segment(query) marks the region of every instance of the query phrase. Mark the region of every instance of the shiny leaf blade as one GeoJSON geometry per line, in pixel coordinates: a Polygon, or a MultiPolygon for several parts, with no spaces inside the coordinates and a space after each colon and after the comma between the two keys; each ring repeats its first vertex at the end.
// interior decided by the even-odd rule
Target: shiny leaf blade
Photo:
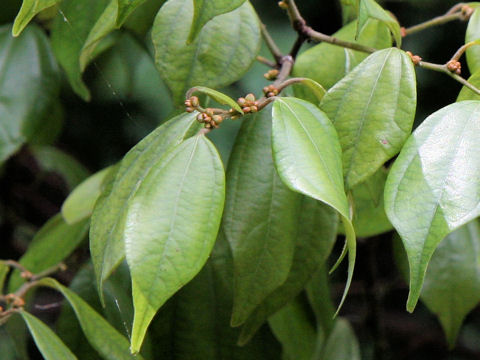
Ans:
{"type": "Polygon", "coordinates": [[[220,104],[228,105],[229,106],[234,109],[238,112],[242,114],[243,114],[243,112],[241,108],[237,103],[235,100],[224,94],[215,90],[205,87],[201,86],[197,86],[191,89],[190,88],[189,93],[193,95],[194,93],[199,92],[204,94],[208,96],[220,104]]]}
{"type": "Polygon", "coordinates": [[[24,320],[37,346],[45,359],[46,360],[75,360],[77,358],[49,327],[34,316],[21,309],[20,314],[24,320]]]}
{"type": "Polygon", "coordinates": [[[335,129],[326,115],[312,104],[300,99],[290,98],[280,98],[274,101],[272,116],[273,120],[272,135],[272,146],[275,165],[280,176],[285,184],[293,190],[304,194],[327,204],[340,213],[342,221],[346,230],[346,245],[348,249],[348,258],[349,262],[347,284],[339,308],[343,303],[352,279],[356,253],[356,244],[355,233],[350,218],[349,204],[344,191],[341,158],[341,149],[335,129]]]}
{"type": "Polygon", "coordinates": [[[179,104],[183,102],[185,94],[191,87],[199,85],[214,88],[223,87],[237,80],[246,72],[253,62],[260,48],[261,39],[258,18],[251,4],[247,2],[232,12],[216,17],[203,27],[195,41],[190,44],[186,44],[189,28],[193,15],[193,4],[191,0],[170,0],[160,10],[155,20],[152,30],[152,35],[155,51],[155,59],[157,67],[162,77],[172,92],[174,103],[179,104]]]}
{"type": "Polygon", "coordinates": [[[409,56],[402,51],[394,48],[377,51],[366,59],[349,74],[328,91],[324,97],[320,106],[334,124],[343,149],[343,165],[346,188],[351,188],[357,184],[362,182],[376,171],[388,160],[399,152],[411,131],[416,109],[416,85],[414,68],[409,56]]]}
{"type": "Polygon", "coordinates": [[[19,36],[20,34],[32,19],[36,15],[43,10],[56,4],[61,0],[24,0],[21,7],[19,12],[15,19],[12,31],[13,36],[19,36]]]}
{"type": "Polygon", "coordinates": [[[41,29],[35,26],[31,26],[20,36],[14,39],[11,35],[11,28],[3,25],[0,29],[0,71],[2,75],[0,79],[0,164],[14,153],[24,144],[32,139],[43,126],[49,126],[52,120],[48,119],[46,125],[43,118],[54,104],[59,92],[60,80],[59,70],[49,44],[48,39],[41,29]]]}
{"type": "Polygon", "coordinates": [[[380,21],[387,25],[390,30],[395,40],[397,47],[401,48],[402,41],[402,37],[400,29],[400,25],[396,19],[390,15],[374,0],[360,0],[358,20],[357,31],[356,37],[362,32],[369,18],[375,19],[380,21]]]}
{"type": "Polygon", "coordinates": [[[97,279],[100,297],[103,298],[102,289],[103,282],[109,277],[112,272],[125,257],[123,228],[128,205],[142,182],[156,163],[172,148],[180,143],[191,131],[199,128],[195,120],[195,114],[183,114],[173,118],[152,132],[128,152],[122,160],[116,173],[112,173],[106,181],[105,189],[97,201],[92,216],[90,234],[90,249],[97,279]]]}
{"type": "Polygon", "coordinates": [[[352,21],[357,18],[359,9],[359,0],[340,0],[341,7],[342,11],[342,16],[343,24],[346,24],[352,21]]]}
{"type": "Polygon", "coordinates": [[[61,210],[62,215],[65,221],[69,224],[74,224],[91,216],[96,202],[102,191],[105,180],[108,176],[110,171],[115,171],[114,166],[110,166],[94,174],[85,180],[74,189],[63,203],[61,210]]]}
{"type": "MultiPolygon", "coordinates": [[[[466,32],[465,39],[465,43],[468,43],[480,39],[480,10],[476,9],[470,18],[466,32]]],[[[477,45],[469,47],[466,51],[466,58],[469,70],[471,74],[476,73],[480,68],[480,46],[477,45]]]]}
{"type": "Polygon", "coordinates": [[[194,11],[193,20],[187,42],[190,43],[194,41],[200,31],[209,21],[215,17],[232,11],[236,9],[243,4],[246,0],[193,0],[194,4],[194,11]]]}
{"type": "MultiPolygon", "coordinates": [[[[72,225],[67,224],[63,219],[61,214],[57,214],[48,221],[37,233],[28,248],[27,252],[20,258],[19,262],[32,273],[38,273],[58,264],[70,255],[85,238],[90,224],[85,220],[72,225]]],[[[10,291],[15,291],[24,281],[20,276],[19,272],[15,271],[10,278],[9,287],[10,291]]]]}
{"type": "MultiPolygon", "coordinates": [[[[463,86],[456,100],[457,102],[467,100],[480,100],[480,95],[472,91],[472,90],[465,86],[463,86]]],[[[468,82],[477,88],[480,87],[480,71],[477,71],[471,75],[468,79],[468,82]]]]}
{"type": "Polygon", "coordinates": [[[478,138],[480,123],[480,101],[464,101],[447,106],[428,117],[415,131],[406,143],[389,174],[385,188],[385,208],[388,217],[402,238],[408,257],[410,268],[410,290],[407,306],[407,311],[413,311],[418,300],[429,261],[435,249],[441,240],[451,232],[480,214],[480,183],[477,175],[480,171],[480,160],[478,156],[480,145],[478,138]]]}
{"type": "Polygon", "coordinates": [[[142,356],[138,354],[134,355],[130,353],[128,340],[123,336],[81,298],[72,291],[51,278],[45,278],[39,281],[39,285],[50,287],[62,293],[72,307],[76,315],[85,336],[94,349],[106,360],[143,360],[142,356]]]}
{"type": "MultiPolygon", "coordinates": [[[[326,89],[328,89],[341,79],[359,64],[367,55],[358,51],[354,51],[330,44],[325,43],[321,43],[307,50],[299,55],[295,62],[293,71],[293,75],[299,77],[303,77],[312,79],[320,84],[326,89]],[[321,57],[322,61],[318,61],[321,57]]],[[[368,46],[378,49],[386,48],[391,46],[391,38],[388,28],[383,24],[376,20],[368,20],[367,25],[356,41],[355,36],[356,22],[351,22],[332,35],[343,40],[356,42],[368,46]]]]}
{"type": "Polygon", "coordinates": [[[142,182],[128,206],[124,232],[126,257],[131,272],[133,297],[135,311],[131,342],[132,352],[138,352],[143,341],[147,328],[155,313],[165,301],[197,274],[205,263],[213,247],[217,234],[223,209],[225,188],[224,170],[218,153],[212,144],[202,135],[197,135],[177,146],[155,165],[142,182]]]}
{"type": "Polygon", "coordinates": [[[273,163],[271,147],[271,106],[246,119],[242,126],[229,162],[227,177],[227,194],[223,227],[227,239],[231,246],[234,262],[234,303],[231,322],[233,327],[243,323],[257,306],[273,291],[284,283],[288,276],[292,263],[295,247],[295,238],[297,231],[297,214],[300,209],[301,196],[287,188],[279,178],[273,163]],[[255,199],[255,206],[252,206],[252,199],[255,199]]]}

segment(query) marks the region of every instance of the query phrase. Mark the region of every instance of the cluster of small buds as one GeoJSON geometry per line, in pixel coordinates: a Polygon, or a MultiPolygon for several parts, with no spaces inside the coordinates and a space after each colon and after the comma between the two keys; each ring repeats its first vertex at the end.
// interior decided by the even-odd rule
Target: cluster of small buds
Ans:
{"type": "Polygon", "coordinates": [[[412,55],[414,54],[409,51],[406,51],[407,55],[409,55],[410,58],[414,65],[418,65],[422,60],[422,58],[421,57],[417,55],[412,55]]]}
{"type": "Polygon", "coordinates": [[[288,9],[288,4],[284,1],[279,1],[278,4],[279,7],[284,10],[288,9]]]}
{"type": "Polygon", "coordinates": [[[194,96],[193,96],[186,100],[185,99],[186,112],[188,112],[190,113],[196,110],[196,109],[199,105],[199,101],[198,97],[194,96]]]}
{"type": "Polygon", "coordinates": [[[447,66],[448,70],[457,74],[458,75],[462,74],[461,73],[461,63],[457,60],[450,60],[447,64],[447,66]]]}
{"type": "Polygon", "coordinates": [[[222,123],[224,119],[221,115],[215,114],[214,113],[213,109],[209,108],[208,107],[205,111],[197,115],[197,121],[201,123],[205,124],[205,128],[211,129],[212,128],[218,128],[221,123],[222,123]]]}
{"type": "Polygon", "coordinates": [[[23,279],[30,280],[33,276],[33,274],[29,271],[24,271],[20,273],[20,275],[23,279]]]}
{"type": "Polygon", "coordinates": [[[275,80],[277,77],[279,73],[279,70],[275,69],[272,69],[265,73],[264,76],[267,80],[275,80]]]}
{"type": "Polygon", "coordinates": [[[272,85],[269,85],[265,87],[264,86],[263,91],[264,93],[267,98],[269,98],[278,95],[279,91],[276,87],[272,85]]]}
{"type": "Polygon", "coordinates": [[[468,20],[471,16],[473,13],[474,9],[470,6],[467,4],[465,4],[461,9],[461,13],[464,19],[464,20],[468,20]]]}
{"type": "Polygon", "coordinates": [[[245,113],[256,112],[258,111],[258,101],[256,101],[254,94],[249,93],[251,94],[246,95],[245,98],[242,97],[237,100],[237,102],[240,106],[241,107],[243,112],[245,113]]]}
{"type": "Polygon", "coordinates": [[[7,303],[11,304],[15,307],[20,308],[18,307],[22,307],[25,305],[25,301],[20,297],[12,293],[5,295],[5,297],[4,298],[7,303]]]}

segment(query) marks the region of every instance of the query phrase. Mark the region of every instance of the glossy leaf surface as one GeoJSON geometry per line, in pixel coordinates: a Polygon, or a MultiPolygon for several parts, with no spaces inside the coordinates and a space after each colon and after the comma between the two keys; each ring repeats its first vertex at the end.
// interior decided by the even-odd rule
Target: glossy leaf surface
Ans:
{"type": "Polygon", "coordinates": [[[37,318],[25,311],[21,309],[20,314],[24,320],[36,344],[43,356],[45,360],[75,360],[77,358],[49,327],[37,318]]]}
{"type": "Polygon", "coordinates": [[[374,0],[360,0],[359,9],[358,21],[357,28],[357,36],[362,32],[369,18],[375,19],[382,22],[387,25],[395,40],[397,47],[401,48],[402,41],[402,37],[399,24],[394,17],[390,15],[374,0]]]}
{"type": "MultiPolygon", "coordinates": [[[[307,50],[299,55],[295,62],[293,73],[294,76],[309,78],[314,80],[320,84],[326,89],[328,89],[341,79],[360,63],[367,55],[363,53],[347,49],[326,43],[321,43],[307,50]],[[321,57],[322,61],[318,61],[321,57]]],[[[379,49],[385,48],[391,46],[391,38],[388,28],[383,24],[376,20],[368,20],[367,24],[356,42],[379,49]]],[[[340,39],[350,41],[355,41],[355,36],[356,22],[351,22],[332,35],[340,39]]]]}
{"type": "Polygon", "coordinates": [[[271,148],[271,106],[246,119],[242,126],[229,162],[227,178],[227,194],[223,227],[227,239],[231,246],[234,262],[234,283],[235,293],[232,320],[232,325],[237,326],[243,323],[257,306],[274,290],[285,281],[292,265],[297,227],[297,213],[300,208],[301,196],[287,188],[279,178],[273,164],[271,148]]]}
{"type": "MultiPolygon", "coordinates": [[[[456,100],[457,102],[467,100],[480,100],[480,95],[477,94],[470,89],[465,86],[463,86],[456,100]]],[[[480,71],[477,71],[471,75],[468,79],[468,82],[478,88],[480,85],[480,71]]]]}
{"type": "Polygon", "coordinates": [[[42,126],[47,126],[42,122],[44,116],[54,103],[58,95],[60,82],[59,70],[53,55],[47,38],[37,26],[31,26],[20,36],[14,39],[11,35],[11,28],[3,25],[0,29],[0,82],[0,164],[4,161],[25,143],[32,139],[37,132],[42,126]]]}
{"type": "Polygon", "coordinates": [[[132,289],[135,312],[131,341],[133,353],[139,351],[149,324],[156,312],[164,302],[197,274],[206,262],[216,239],[224,204],[225,188],[224,170],[218,153],[213,145],[202,135],[198,135],[185,141],[173,149],[153,166],[136,191],[129,204],[125,221],[124,235],[126,256],[132,279],[132,289]]]}
{"type": "Polygon", "coordinates": [[[194,41],[200,31],[206,23],[215,17],[232,11],[242,5],[246,0],[193,0],[194,4],[194,12],[193,21],[190,29],[190,33],[188,39],[189,44],[194,41]]]}
{"type": "Polygon", "coordinates": [[[155,20],[152,30],[156,64],[159,71],[172,93],[175,105],[183,102],[186,91],[193,86],[205,86],[213,88],[223,87],[239,79],[247,70],[254,60],[260,48],[260,34],[258,18],[251,4],[247,2],[237,9],[229,13],[216,17],[203,27],[195,41],[187,45],[186,43],[193,16],[193,4],[191,0],[171,0],[161,8],[155,20]]]}
{"type": "Polygon", "coordinates": [[[409,56],[402,51],[395,48],[380,50],[371,55],[326,93],[320,106],[334,124],[343,150],[343,167],[346,187],[350,188],[362,182],[376,171],[388,160],[399,152],[411,131],[416,109],[416,85],[414,68],[409,56]]]}
{"type": "Polygon", "coordinates": [[[447,106],[428,117],[415,131],[406,143],[390,172],[385,188],[385,207],[387,215],[401,237],[408,256],[410,268],[410,291],[406,310],[413,311],[419,297],[428,263],[437,245],[447,234],[476,217],[480,214],[480,183],[477,175],[480,171],[480,159],[478,155],[480,148],[479,134],[480,124],[480,101],[464,101],[447,106]]]}
{"type": "MultiPolygon", "coordinates": [[[[39,230],[30,244],[26,253],[21,257],[19,261],[26,269],[35,274],[47,269],[58,264],[70,255],[85,238],[87,234],[89,225],[86,220],[70,225],[65,222],[60,213],[53,217],[39,230]]],[[[10,279],[9,288],[14,292],[24,281],[20,276],[19,272],[15,271],[10,279]]]]}
{"type": "Polygon", "coordinates": [[[346,24],[356,19],[358,15],[359,7],[359,0],[340,0],[340,3],[342,11],[342,16],[343,24],[346,24]]]}
{"type": "Polygon", "coordinates": [[[39,281],[39,285],[50,287],[62,293],[63,295],[73,308],[85,336],[94,349],[106,360],[122,360],[131,359],[143,360],[142,355],[131,355],[127,339],[118,332],[101,316],[81,298],[72,291],[51,278],[45,278],[39,281]]]}
{"type": "Polygon", "coordinates": [[[345,292],[340,305],[342,305],[352,279],[356,253],[355,233],[350,218],[349,204],[344,191],[341,158],[341,149],[335,129],[326,115],[314,105],[303,100],[292,98],[280,98],[274,101],[272,116],[273,120],[272,133],[272,146],[275,165],[282,180],[289,188],[323,202],[339,212],[347,234],[346,241],[349,257],[348,277],[345,292]]]}
{"type": "Polygon", "coordinates": [[[36,15],[43,10],[56,4],[61,0],[25,0],[22,2],[22,6],[18,14],[15,19],[12,32],[13,36],[18,36],[24,29],[33,18],[36,15]]]}
{"type": "Polygon", "coordinates": [[[129,151],[122,160],[116,173],[111,173],[109,179],[105,179],[105,189],[97,201],[92,216],[90,234],[90,250],[97,278],[99,293],[102,299],[102,282],[109,277],[112,272],[125,257],[123,232],[128,205],[145,178],[166,152],[178,144],[193,130],[197,129],[197,124],[195,120],[195,114],[182,114],[172,119],[155,130],[129,151]]]}
{"type": "Polygon", "coordinates": [[[296,238],[294,255],[291,268],[287,278],[284,283],[267,296],[265,299],[254,311],[243,325],[239,340],[240,344],[246,343],[255,333],[258,328],[273,314],[295,298],[305,287],[307,283],[325,261],[330,253],[336,238],[336,232],[338,221],[338,217],[335,211],[326,205],[314,199],[304,196],[301,205],[297,219],[298,228],[296,238]]]}
{"type": "Polygon", "coordinates": [[[108,178],[109,172],[116,170],[112,165],[94,174],[85,180],[74,189],[63,203],[61,210],[62,215],[65,221],[69,224],[73,224],[78,222],[91,216],[96,202],[102,191],[106,178],[108,178]]]}

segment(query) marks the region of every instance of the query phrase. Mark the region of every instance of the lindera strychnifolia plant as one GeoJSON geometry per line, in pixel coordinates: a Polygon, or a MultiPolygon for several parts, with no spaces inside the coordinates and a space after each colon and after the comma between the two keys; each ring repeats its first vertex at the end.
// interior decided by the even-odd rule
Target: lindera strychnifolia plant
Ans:
{"type": "Polygon", "coordinates": [[[25,326],[45,359],[286,359],[360,359],[359,345],[349,321],[341,316],[355,270],[357,238],[365,240],[394,230],[396,263],[410,286],[405,309],[412,313],[420,299],[439,319],[451,348],[465,317],[480,301],[480,231],[477,218],[480,212],[480,46],[480,15],[476,3],[461,3],[429,21],[405,29],[394,16],[373,0],[340,0],[344,24],[332,37],[317,31],[307,24],[293,0],[278,2],[298,36],[287,54],[280,51],[249,0],[110,0],[25,0],[13,24],[0,27],[0,159],[3,163],[26,144],[52,167],[57,167],[61,156],[48,153],[58,128],[60,83],[63,75],[73,91],[86,102],[93,97],[82,75],[97,56],[116,44],[123,44],[132,64],[151,61],[147,51],[136,39],[148,33],[147,47],[153,47],[155,67],[171,93],[174,114],[110,166],[88,177],[81,167],[69,179],[72,191],[61,208],[36,234],[21,259],[0,261],[2,343],[9,359],[27,359],[25,326]],[[402,38],[449,21],[467,21],[465,41],[445,64],[430,63],[402,48],[402,38]],[[463,85],[457,101],[419,120],[412,133],[417,101],[416,67],[441,72],[463,85]],[[59,291],[65,299],[55,331],[30,312],[35,311],[33,292],[43,286],[59,291]],[[270,82],[257,97],[258,89],[231,97],[218,90],[241,79],[255,60],[270,68],[264,75],[270,82]],[[67,287],[51,277],[89,236],[90,259],[67,287]],[[210,136],[226,123],[242,121],[229,161],[221,157],[210,136]],[[345,278],[343,295],[332,303],[328,283],[329,270],[345,278]],[[471,78],[462,77],[460,58],[465,54],[471,78]],[[259,55],[262,42],[271,51],[271,59],[259,55]],[[336,241],[344,244],[336,259],[331,253],[336,241]],[[305,42],[320,43],[300,52],[305,42]]]}

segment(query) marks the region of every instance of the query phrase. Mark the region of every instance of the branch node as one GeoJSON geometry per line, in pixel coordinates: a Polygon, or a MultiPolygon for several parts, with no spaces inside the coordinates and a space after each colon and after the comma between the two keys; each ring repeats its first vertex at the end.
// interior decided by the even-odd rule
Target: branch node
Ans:
{"type": "Polygon", "coordinates": [[[415,66],[421,64],[419,63],[423,60],[422,59],[421,57],[417,55],[413,55],[413,53],[409,51],[406,51],[407,55],[409,55],[410,58],[412,62],[415,66]]]}
{"type": "Polygon", "coordinates": [[[453,59],[446,63],[447,68],[449,71],[458,75],[462,74],[461,73],[461,64],[458,60],[454,59],[453,59]]]}

